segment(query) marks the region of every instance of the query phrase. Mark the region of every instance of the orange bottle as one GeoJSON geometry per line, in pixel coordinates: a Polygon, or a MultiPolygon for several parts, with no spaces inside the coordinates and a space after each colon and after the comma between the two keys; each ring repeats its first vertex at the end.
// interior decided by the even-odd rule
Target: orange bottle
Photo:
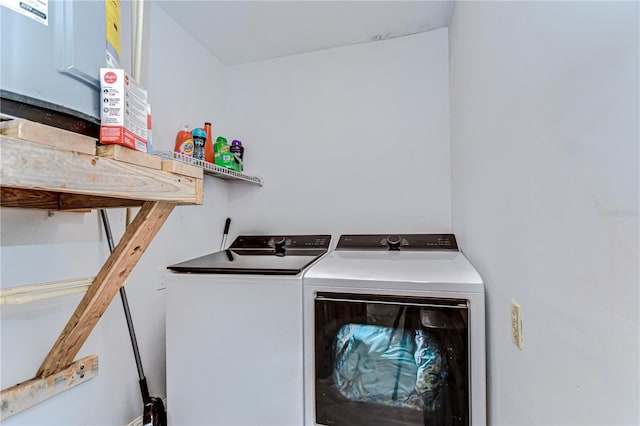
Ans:
{"type": "Polygon", "coordinates": [[[204,153],[205,157],[205,161],[210,163],[214,163],[214,150],[211,129],[211,122],[205,122],[204,128],[206,135],[205,148],[204,153]]]}
{"type": "Polygon", "coordinates": [[[176,141],[174,149],[175,152],[186,156],[193,156],[194,146],[192,137],[192,133],[189,129],[189,125],[184,125],[183,129],[178,132],[176,136],[176,141]]]}

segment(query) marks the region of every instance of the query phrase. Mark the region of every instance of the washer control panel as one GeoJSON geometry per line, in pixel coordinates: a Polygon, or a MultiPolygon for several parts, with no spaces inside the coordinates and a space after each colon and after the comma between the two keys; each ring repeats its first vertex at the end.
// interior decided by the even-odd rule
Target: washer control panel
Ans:
{"type": "Polygon", "coordinates": [[[454,234],[359,234],[355,235],[342,235],[337,245],[336,250],[413,250],[417,251],[440,250],[458,251],[458,245],[454,234]]]}
{"type": "Polygon", "coordinates": [[[232,249],[281,249],[328,249],[331,237],[330,235],[269,235],[253,236],[241,235],[236,238],[229,248],[232,249]]]}

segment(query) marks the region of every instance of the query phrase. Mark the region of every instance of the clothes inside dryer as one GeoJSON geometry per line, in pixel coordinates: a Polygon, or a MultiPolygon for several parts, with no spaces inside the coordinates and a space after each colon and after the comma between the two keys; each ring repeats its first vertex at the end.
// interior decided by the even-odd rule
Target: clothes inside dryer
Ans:
{"type": "Polygon", "coordinates": [[[425,299],[421,298],[346,294],[318,293],[315,300],[316,350],[316,415],[318,424],[335,425],[468,425],[468,329],[467,304],[465,300],[425,299]]]}

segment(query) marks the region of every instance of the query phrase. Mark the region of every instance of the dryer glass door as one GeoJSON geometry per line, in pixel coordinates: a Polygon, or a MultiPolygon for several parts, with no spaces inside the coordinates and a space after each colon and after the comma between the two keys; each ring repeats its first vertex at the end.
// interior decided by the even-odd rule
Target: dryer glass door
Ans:
{"type": "Polygon", "coordinates": [[[469,359],[468,304],[466,300],[327,293],[317,293],[315,300],[315,393],[316,423],[320,425],[469,425],[469,359]]]}

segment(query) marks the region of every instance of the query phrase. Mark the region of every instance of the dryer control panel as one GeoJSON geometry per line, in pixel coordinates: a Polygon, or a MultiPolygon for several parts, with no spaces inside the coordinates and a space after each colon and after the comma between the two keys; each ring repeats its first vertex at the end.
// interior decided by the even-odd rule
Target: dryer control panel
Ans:
{"type": "Polygon", "coordinates": [[[455,236],[454,234],[360,234],[358,235],[342,235],[337,245],[336,250],[402,250],[425,251],[435,250],[440,251],[459,251],[455,236]]]}

